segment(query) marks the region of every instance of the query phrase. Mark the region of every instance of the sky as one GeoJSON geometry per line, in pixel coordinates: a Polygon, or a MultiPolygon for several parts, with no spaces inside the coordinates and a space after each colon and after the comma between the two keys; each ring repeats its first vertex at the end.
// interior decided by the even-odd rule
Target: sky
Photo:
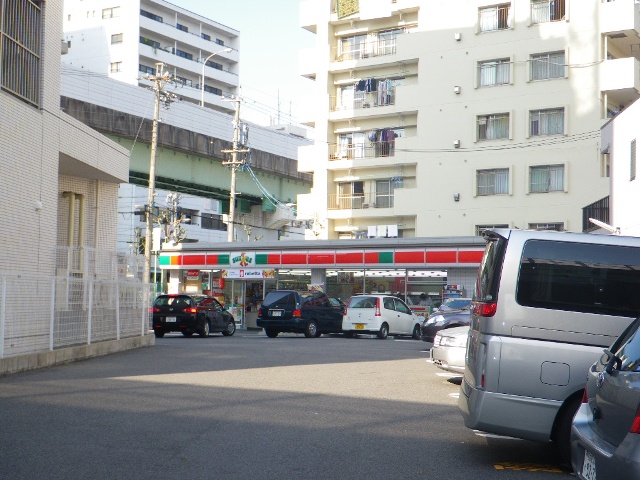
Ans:
{"type": "Polygon", "coordinates": [[[314,35],[299,26],[299,16],[300,0],[278,0],[270,2],[262,0],[167,0],[173,4],[240,31],[240,73],[241,95],[245,101],[241,107],[241,118],[261,124],[269,124],[269,116],[278,117],[278,96],[280,101],[280,123],[295,123],[302,121],[300,114],[307,93],[311,87],[312,81],[299,75],[298,70],[299,49],[313,46],[315,41],[314,35]],[[293,119],[289,121],[290,112],[293,119]]]}

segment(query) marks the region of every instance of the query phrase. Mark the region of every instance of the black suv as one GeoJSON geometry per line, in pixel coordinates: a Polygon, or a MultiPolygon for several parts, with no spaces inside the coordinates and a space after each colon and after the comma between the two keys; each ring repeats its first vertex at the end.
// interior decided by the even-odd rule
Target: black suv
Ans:
{"type": "Polygon", "coordinates": [[[343,309],[332,306],[329,298],[326,294],[319,292],[300,292],[292,290],[275,290],[267,294],[258,313],[257,326],[264,328],[266,335],[271,338],[275,338],[281,332],[303,333],[308,338],[318,337],[324,333],[342,333],[342,323],[343,309]]]}
{"type": "Polygon", "coordinates": [[[162,338],[166,332],[180,331],[184,336],[189,337],[196,333],[203,337],[208,337],[211,332],[220,332],[225,336],[230,336],[235,333],[236,327],[233,316],[227,311],[222,306],[215,298],[202,295],[171,294],[158,296],[150,310],[155,337],[162,338]]]}

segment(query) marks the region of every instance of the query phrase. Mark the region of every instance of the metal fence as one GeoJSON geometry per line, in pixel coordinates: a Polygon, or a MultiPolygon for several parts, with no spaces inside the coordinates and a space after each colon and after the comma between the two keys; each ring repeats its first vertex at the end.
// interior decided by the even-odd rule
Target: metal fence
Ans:
{"type": "Polygon", "coordinates": [[[0,358],[46,352],[61,348],[148,334],[149,324],[148,306],[153,299],[153,285],[145,284],[140,280],[141,260],[138,256],[130,256],[90,249],[70,249],[62,247],[57,249],[56,276],[39,276],[0,272],[0,358]]]}
{"type": "Polygon", "coordinates": [[[12,274],[0,275],[0,358],[44,352],[62,348],[147,334],[149,325],[148,314],[148,302],[152,295],[145,292],[147,287],[140,282],[104,280],[88,280],[66,277],[42,278],[12,274]]]}

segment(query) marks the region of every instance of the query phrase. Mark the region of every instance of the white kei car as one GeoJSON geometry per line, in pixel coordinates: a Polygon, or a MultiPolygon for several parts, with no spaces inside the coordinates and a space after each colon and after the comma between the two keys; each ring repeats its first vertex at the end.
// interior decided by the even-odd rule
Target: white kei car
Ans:
{"type": "Polygon", "coordinates": [[[381,339],[386,339],[388,335],[406,335],[416,339],[421,339],[420,322],[420,317],[413,313],[404,301],[392,295],[378,294],[363,294],[350,297],[343,315],[342,328],[348,337],[353,337],[361,333],[375,334],[381,339]]]}

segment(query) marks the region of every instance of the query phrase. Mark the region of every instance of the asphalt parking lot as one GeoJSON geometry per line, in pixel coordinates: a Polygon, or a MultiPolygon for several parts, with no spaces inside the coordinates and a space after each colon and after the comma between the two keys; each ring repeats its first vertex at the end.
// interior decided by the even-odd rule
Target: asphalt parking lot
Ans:
{"type": "Polygon", "coordinates": [[[561,469],[553,446],[487,435],[466,429],[457,410],[457,383],[430,363],[427,343],[408,339],[345,338],[338,335],[306,340],[302,335],[283,334],[272,340],[261,334],[239,331],[233,337],[187,338],[172,334],[156,341],[156,346],[0,378],[0,408],[3,417],[0,433],[0,478],[23,479],[203,478],[304,479],[563,479],[570,473],[561,469]]]}

